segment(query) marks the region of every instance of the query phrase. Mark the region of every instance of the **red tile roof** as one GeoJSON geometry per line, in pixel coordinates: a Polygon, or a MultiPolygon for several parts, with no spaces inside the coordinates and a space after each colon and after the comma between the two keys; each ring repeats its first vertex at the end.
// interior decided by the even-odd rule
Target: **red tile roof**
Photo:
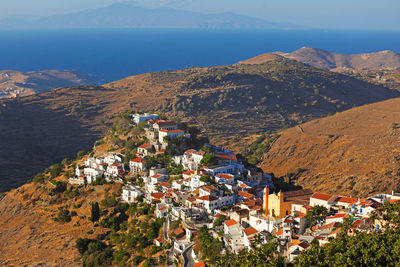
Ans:
{"type": "Polygon", "coordinates": [[[315,193],[310,197],[317,199],[328,201],[332,196],[332,195],[325,194],[321,193],[315,193]]]}
{"type": "Polygon", "coordinates": [[[160,132],[169,133],[182,133],[185,131],[181,130],[177,129],[179,130],[160,130],[160,132]]]}
{"type": "Polygon", "coordinates": [[[328,229],[334,227],[336,227],[340,224],[337,222],[334,222],[327,224],[320,227],[319,230],[321,230],[328,229]]]}
{"type": "Polygon", "coordinates": [[[201,262],[194,263],[193,267],[205,267],[205,263],[203,261],[199,261],[201,262]]]}
{"type": "Polygon", "coordinates": [[[340,213],[336,214],[334,216],[326,217],[326,219],[330,219],[341,218],[345,217],[347,215],[344,213],[340,213]]]}
{"type": "Polygon", "coordinates": [[[339,232],[340,232],[341,228],[337,228],[337,229],[328,234],[328,236],[333,235],[339,232]]]}
{"type": "Polygon", "coordinates": [[[209,195],[205,195],[207,196],[197,197],[198,200],[209,201],[213,201],[217,200],[217,198],[209,195]]]}
{"type": "Polygon", "coordinates": [[[229,227],[235,225],[239,223],[236,221],[237,220],[231,219],[227,221],[226,220],[225,225],[229,227]]]}
{"type": "Polygon", "coordinates": [[[302,242],[297,245],[301,247],[304,249],[308,248],[308,247],[311,245],[305,242],[302,242]]]}
{"type": "Polygon", "coordinates": [[[170,187],[170,184],[167,182],[161,182],[157,184],[161,186],[164,187],[170,187]]]}
{"type": "Polygon", "coordinates": [[[353,204],[359,201],[358,200],[357,198],[345,197],[341,196],[343,197],[339,197],[337,201],[340,202],[344,203],[353,204]]]}
{"type": "Polygon", "coordinates": [[[256,228],[250,227],[246,229],[245,228],[244,233],[248,236],[250,236],[255,234],[259,232],[255,229],[256,228]]]}
{"type": "Polygon", "coordinates": [[[164,194],[160,192],[155,192],[157,193],[153,193],[150,195],[154,198],[160,199],[164,197],[164,194]]]}
{"type": "Polygon", "coordinates": [[[145,163],[146,161],[141,157],[137,157],[133,159],[131,159],[131,162],[141,163],[145,163]]]}
{"type": "Polygon", "coordinates": [[[233,175],[229,174],[218,174],[217,177],[229,180],[229,179],[233,179],[235,177],[233,175]]]}
{"type": "Polygon", "coordinates": [[[150,144],[145,144],[147,143],[141,145],[137,148],[145,148],[152,147],[152,145],[150,144]]]}

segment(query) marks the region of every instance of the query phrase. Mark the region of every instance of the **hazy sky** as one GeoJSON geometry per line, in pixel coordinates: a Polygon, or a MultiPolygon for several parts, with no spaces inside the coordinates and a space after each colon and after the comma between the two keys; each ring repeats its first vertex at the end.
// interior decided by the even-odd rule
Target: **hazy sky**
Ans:
{"type": "MultiPolygon", "coordinates": [[[[400,30],[400,0],[156,0],[155,0],[136,0],[135,3],[148,7],[168,7],[202,12],[207,13],[232,12],[256,17],[275,22],[287,22],[306,26],[322,28],[385,29],[396,29],[400,30]]],[[[106,6],[113,3],[122,2],[128,2],[123,0],[0,0],[0,16],[20,14],[50,15],[106,6]]]]}

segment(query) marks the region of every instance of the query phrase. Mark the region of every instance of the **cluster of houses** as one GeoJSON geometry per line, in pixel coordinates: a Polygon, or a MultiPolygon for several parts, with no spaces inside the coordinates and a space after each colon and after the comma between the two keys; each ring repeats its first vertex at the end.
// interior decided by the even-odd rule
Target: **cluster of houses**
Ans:
{"type": "Polygon", "coordinates": [[[124,156],[120,154],[111,154],[103,158],[95,158],[91,157],[86,160],[83,166],[77,166],[75,170],[75,176],[69,178],[69,182],[72,184],[82,185],[86,183],[93,183],[98,179],[104,177],[107,182],[116,181],[122,182],[125,175],[124,156]]]}
{"type": "MultiPolygon", "coordinates": [[[[313,240],[318,241],[321,245],[336,237],[340,230],[339,224],[348,219],[352,220],[349,235],[357,231],[376,231],[380,228],[369,220],[370,213],[386,201],[400,201],[400,194],[381,194],[363,199],[317,193],[307,189],[285,192],[275,190],[271,176],[255,168],[246,168],[232,151],[206,144],[202,150],[188,149],[182,155],[174,156],[172,160],[175,166],[182,166],[184,172],[180,175],[169,175],[166,166],[155,166],[147,169],[145,157],[162,153],[168,144],[165,136],[176,138],[181,135],[185,138],[187,134],[178,129],[178,125],[173,122],[159,120],[157,114],[133,114],[133,122],[137,124],[144,123],[145,134],[149,142],[138,147],[136,157],[129,161],[129,167],[123,164],[123,155],[111,154],[103,158],[88,158],[84,165],[76,167],[76,176],[69,179],[72,184],[90,183],[103,176],[108,180],[123,181],[124,175],[141,176],[144,183],[140,186],[129,183],[123,187],[121,200],[128,203],[135,202],[139,196],[149,203],[156,203],[155,216],[173,221],[180,220],[181,226],[174,230],[174,251],[180,254],[193,245],[192,238],[199,228],[205,225],[217,236],[217,231],[223,233],[223,240],[226,248],[235,253],[243,249],[251,250],[253,242],[269,242],[271,236],[275,236],[279,242],[279,252],[290,261],[299,255],[301,251],[309,248],[313,240]],[[325,207],[328,213],[323,219],[312,222],[307,219],[307,213],[317,206],[325,207]],[[205,164],[203,158],[212,156],[212,163],[205,164]],[[216,224],[217,220],[223,223],[216,224]]],[[[162,238],[155,240],[155,245],[160,245],[170,237],[165,233],[162,238]]],[[[197,262],[198,256],[193,248],[191,256],[197,262]]]]}

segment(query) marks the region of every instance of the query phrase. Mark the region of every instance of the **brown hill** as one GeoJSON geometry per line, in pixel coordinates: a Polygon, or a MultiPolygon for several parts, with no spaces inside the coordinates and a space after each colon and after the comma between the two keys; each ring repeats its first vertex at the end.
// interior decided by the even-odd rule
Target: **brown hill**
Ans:
{"type": "Polygon", "coordinates": [[[318,68],[329,69],[345,68],[358,69],[368,69],[372,70],[381,69],[395,69],[400,68],[400,54],[392,51],[384,51],[371,53],[355,54],[349,55],[331,52],[320,49],[309,47],[303,47],[291,53],[276,52],[264,54],[239,63],[248,64],[261,64],[270,61],[274,54],[278,55],[310,65],[318,68]]]}
{"type": "Polygon", "coordinates": [[[95,78],[79,72],[71,71],[46,70],[42,71],[23,72],[12,70],[4,70],[0,72],[0,98],[7,98],[19,96],[24,96],[51,90],[54,88],[61,87],[93,84],[97,82],[95,78]]]}
{"type": "Polygon", "coordinates": [[[307,47],[303,47],[291,53],[276,53],[282,56],[308,64],[318,68],[332,69],[339,68],[368,69],[393,69],[400,68],[400,54],[392,51],[385,51],[370,53],[356,54],[348,55],[326,51],[321,49],[307,47]]]}
{"type": "Polygon", "coordinates": [[[400,98],[390,100],[355,108],[326,118],[314,120],[297,127],[291,128],[280,133],[280,138],[273,144],[271,148],[264,156],[261,166],[267,172],[272,172],[277,176],[283,176],[287,175],[286,179],[292,178],[294,183],[323,192],[339,194],[364,196],[376,192],[387,192],[400,189],[400,98]]]}
{"type": "Polygon", "coordinates": [[[88,87],[70,87],[12,100],[1,100],[0,105],[0,190],[16,186],[46,167],[67,157],[73,157],[78,150],[91,148],[93,142],[103,134],[116,114],[129,110],[147,111],[154,110],[164,112],[170,117],[176,117],[201,126],[216,144],[225,144],[229,139],[239,143],[243,136],[259,133],[270,129],[275,130],[318,118],[357,106],[400,96],[397,92],[340,74],[308,66],[298,62],[279,57],[262,65],[251,65],[241,64],[230,66],[199,68],[145,74],[131,77],[102,86],[88,87]]]}

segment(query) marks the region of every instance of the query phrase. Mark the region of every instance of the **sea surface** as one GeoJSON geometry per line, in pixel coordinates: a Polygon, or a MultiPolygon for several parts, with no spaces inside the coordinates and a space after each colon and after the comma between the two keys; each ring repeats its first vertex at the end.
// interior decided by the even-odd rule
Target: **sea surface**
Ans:
{"type": "Polygon", "coordinates": [[[392,50],[400,53],[400,32],[392,31],[320,30],[171,30],[161,29],[157,30],[109,29],[99,30],[28,30],[0,31],[0,70],[10,69],[24,71],[52,69],[65,70],[76,70],[96,76],[103,82],[114,81],[131,75],[149,72],[180,69],[195,66],[227,65],[265,53],[275,51],[290,52],[305,46],[309,46],[346,54],[372,52],[384,50],[392,50]]]}

